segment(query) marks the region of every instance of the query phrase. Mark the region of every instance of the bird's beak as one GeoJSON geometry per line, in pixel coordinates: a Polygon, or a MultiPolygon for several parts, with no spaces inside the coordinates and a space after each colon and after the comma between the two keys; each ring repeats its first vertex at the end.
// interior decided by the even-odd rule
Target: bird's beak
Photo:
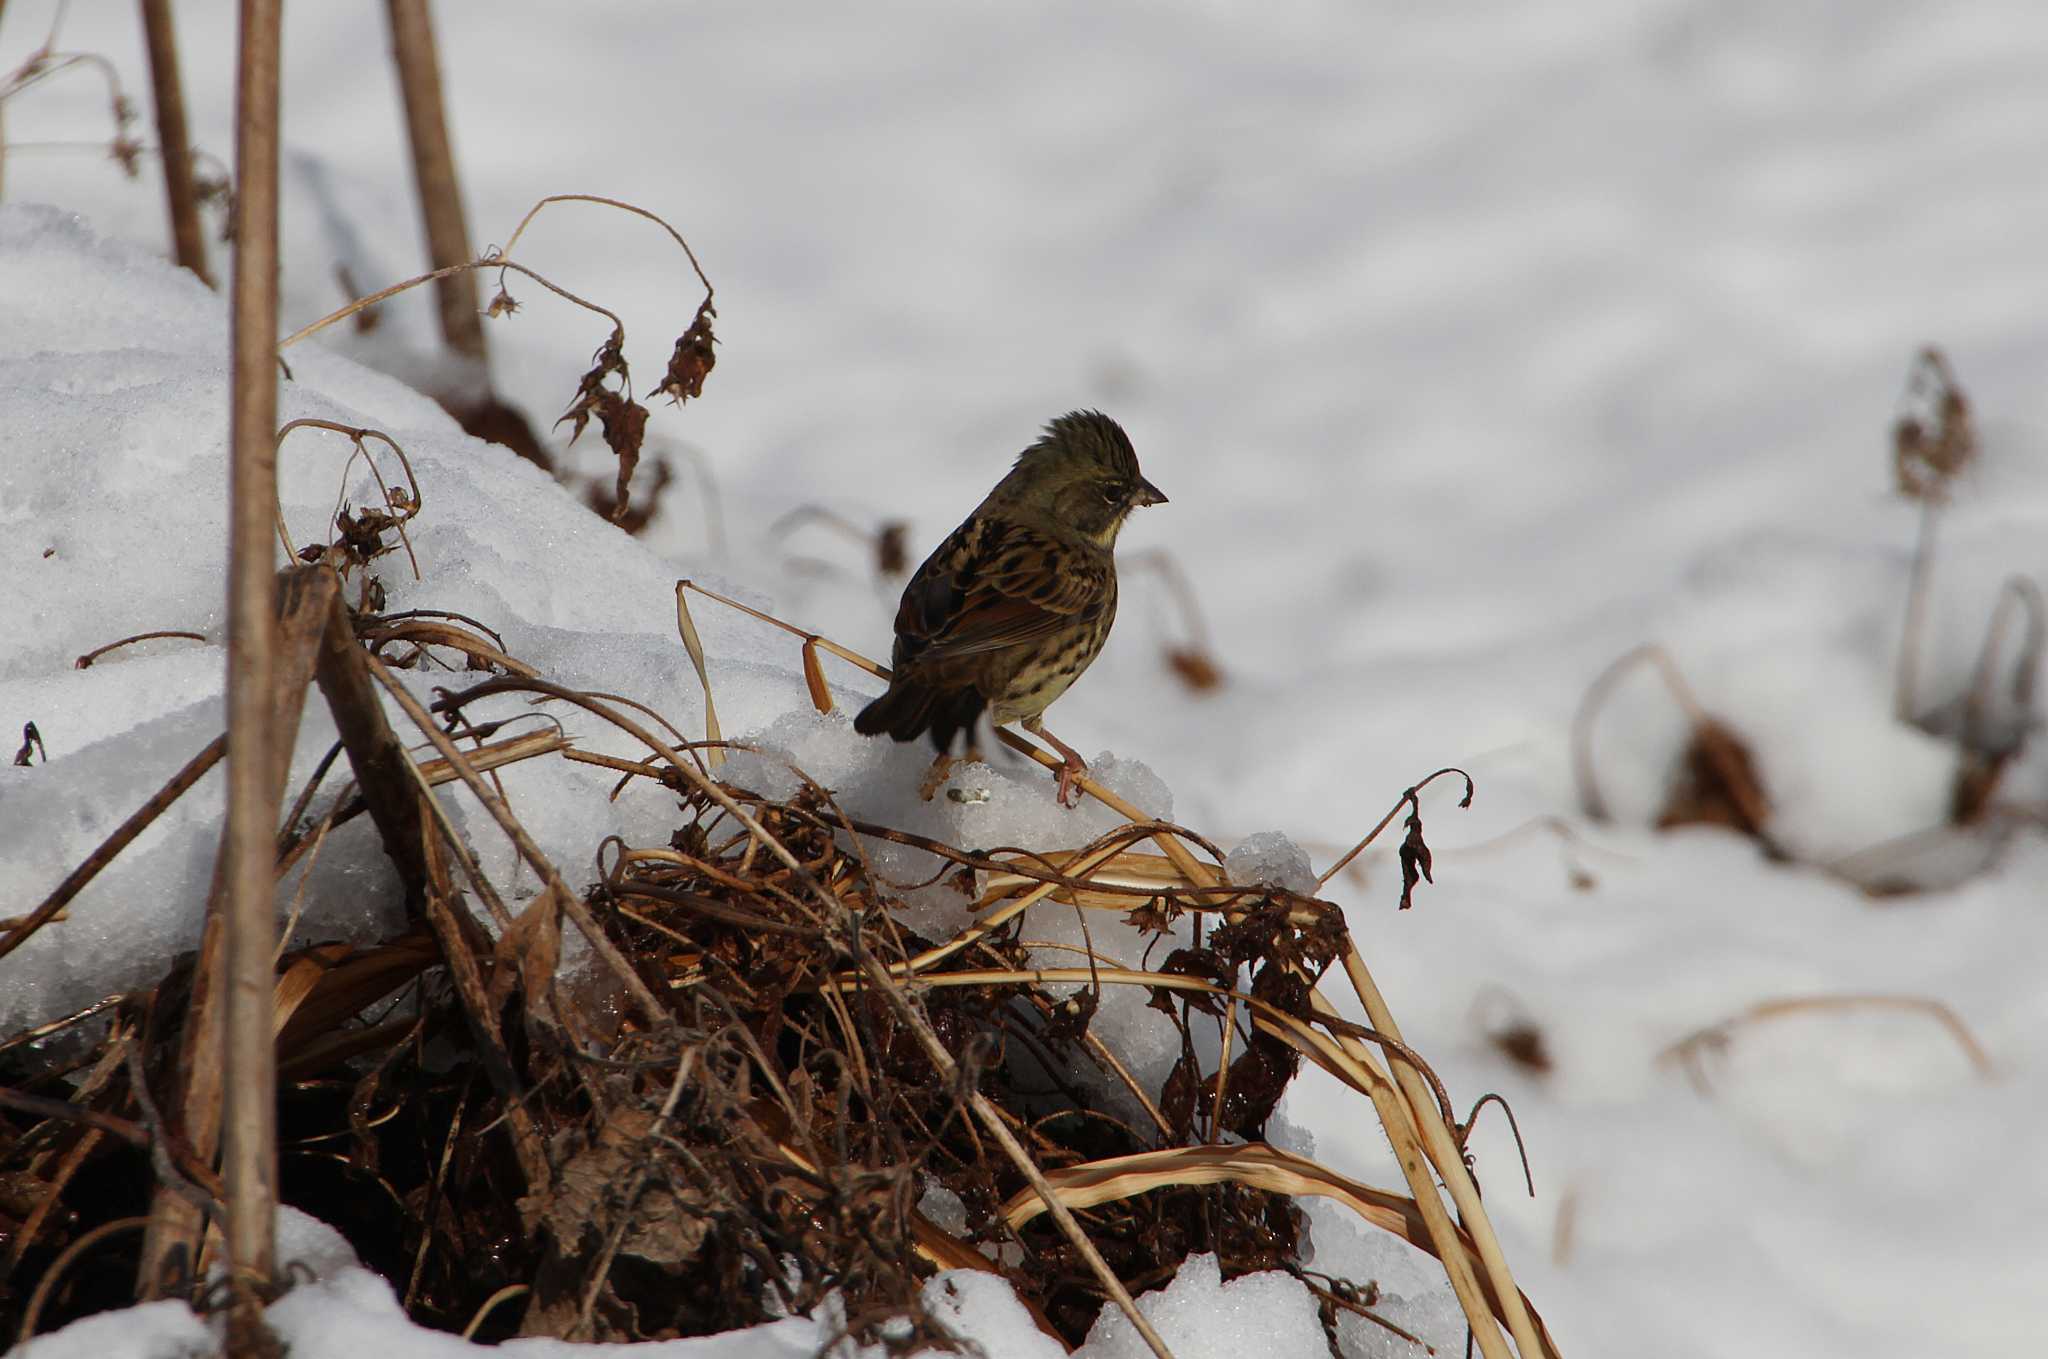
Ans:
{"type": "Polygon", "coordinates": [[[1168,497],[1148,481],[1141,477],[1131,501],[1134,506],[1141,507],[1168,503],[1168,497]]]}

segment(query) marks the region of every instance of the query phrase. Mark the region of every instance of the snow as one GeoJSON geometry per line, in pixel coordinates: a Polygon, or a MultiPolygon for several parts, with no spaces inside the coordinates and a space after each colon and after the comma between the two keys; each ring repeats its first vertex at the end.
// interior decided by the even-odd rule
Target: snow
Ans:
{"type": "MultiPolygon", "coordinates": [[[[1330,1353],[1312,1295],[1300,1281],[1279,1271],[1244,1275],[1224,1283],[1215,1255],[1191,1255],[1168,1286],[1145,1296],[1139,1307],[1178,1359],[1233,1359],[1251,1352],[1311,1356],[1330,1353]]],[[[1152,1353],[1132,1322],[1120,1312],[1106,1309],[1077,1353],[1087,1359],[1144,1359],[1152,1353]]]]}
{"type": "MultiPolygon", "coordinates": [[[[1039,5],[999,14],[916,0],[890,7],[520,7],[483,26],[441,7],[451,118],[477,244],[500,239],[544,192],[613,192],[674,220],[718,283],[720,360],[701,402],[653,417],[649,455],[695,450],[718,480],[724,547],[687,472],[642,542],[596,521],[529,467],[471,442],[401,380],[444,381],[423,291],[293,351],[282,411],[387,429],[413,457],[428,503],[412,531],[425,579],[383,561],[392,603],[474,613],[552,678],[636,696],[695,731],[699,691],[674,637],[672,581],[686,575],[882,656],[895,595],[863,548],[820,529],[768,530],[805,501],[867,524],[906,518],[914,554],[952,526],[1049,415],[1093,404],[1120,418],[1171,504],[1134,519],[1125,551],[1169,548],[1193,582],[1225,685],[1195,695],[1161,661],[1186,635],[1157,576],[1128,571],[1117,637],[1049,723],[1123,793],[1234,848],[1232,874],[1292,881],[1327,866],[1418,777],[1456,763],[1478,780],[1469,812],[1447,781],[1422,794],[1437,880],[1402,914],[1390,839],[1331,883],[1405,1032],[1460,1100],[1507,1094],[1530,1147],[1537,1197],[1522,1196],[1512,1138],[1489,1111],[1472,1139],[1508,1259],[1567,1354],[2009,1355],[2048,1328],[2048,1194],[2045,846],[2024,827],[1991,852],[1960,842],[1937,891],[1875,903],[1825,867],[1943,820],[1954,747],[1891,719],[1892,672],[1919,510],[1892,492],[1886,432],[1911,354],[1943,343],[1972,399],[1984,449],[1941,518],[1920,690],[1936,706],[1963,692],[2000,581],[2048,574],[2047,183],[2034,169],[2048,124],[2048,11],[2008,1],[1466,7],[1039,5]],[[1645,641],[1663,644],[1703,704],[1749,741],[1791,864],[1721,830],[1651,831],[1686,736],[1679,709],[1648,669],[1619,685],[1593,739],[1612,825],[1578,816],[1567,735],[1576,704],[1604,665],[1645,641]],[[1811,1010],[1737,1029],[1694,1080],[1661,1053],[1762,1001],[1867,994],[1943,1001],[1991,1055],[1989,1079],[1925,1016],[1878,1008],[1811,1010]],[[1552,1069],[1518,1066],[1487,1035],[1507,1009],[1540,1027],[1552,1069]]],[[[0,732],[36,720],[52,761],[0,772],[1,915],[26,910],[220,727],[223,301],[167,266],[154,172],[131,185],[97,155],[9,152],[0,227],[0,558],[13,624],[0,654],[0,732]],[[146,642],[74,671],[79,653],[148,628],[190,628],[209,640],[146,642]]],[[[415,218],[379,15],[359,6],[292,6],[286,22],[285,324],[296,327],[343,302],[335,264],[368,288],[419,268],[415,218]]],[[[844,714],[875,683],[828,658],[842,712],[810,712],[792,639],[698,601],[725,730],[763,747],[733,767],[771,789],[794,760],[860,813],[966,843],[1073,848],[1114,823],[1100,808],[1059,811],[1042,774],[1001,756],[918,803],[924,752],[855,738],[844,714]]],[[[195,935],[220,809],[216,771],[0,971],[0,1031],[140,982],[195,935]]],[[[696,305],[695,280],[652,226],[572,204],[538,218],[519,256],[622,313],[643,390],[696,305]]],[[[505,779],[527,825],[577,882],[598,836],[666,837],[661,798],[522,767],[505,779]]],[[[488,326],[498,387],[544,425],[566,404],[602,328],[516,283],[525,310],[488,326]]],[[[1318,1269],[1383,1280],[1399,1321],[1449,1353],[1462,1337],[1429,1268],[1315,1210],[1318,1269]]],[[[309,1345],[371,1339],[403,1354],[458,1342],[407,1330],[362,1271],[341,1265],[278,1306],[309,1345]]],[[[313,901],[299,939],[375,937],[391,904],[371,830],[331,838],[313,901]]],[[[1335,1169],[1379,1185],[1400,1181],[1354,1097],[1309,1074],[1282,1113],[1335,1169]]],[[[196,141],[230,146],[232,6],[178,10],[196,141]]],[[[79,1323],[33,1351],[168,1354],[204,1341],[192,1318],[160,1305],[79,1323]]],[[[309,431],[285,445],[282,499],[297,540],[317,533],[341,486],[345,440],[309,431]]],[[[98,136],[105,96],[67,75],[8,102],[9,144],[98,136]]],[[[106,52],[139,92],[144,68],[131,9],[72,5],[63,45],[106,52]]],[[[998,1287],[961,1279],[956,1314],[1026,1355],[1036,1340],[998,1287]]],[[[0,28],[0,67],[41,39],[51,6],[15,0],[0,28]]],[[[2005,773],[2003,800],[2039,812],[2048,762],[2036,747],[2005,773]]],[[[1222,1331],[1230,1297],[1190,1265],[1169,1289],[1222,1331]]],[[[517,881],[506,845],[463,798],[449,800],[497,877],[517,881]]],[[[332,737],[314,704],[299,741],[301,773],[332,737]]],[[[822,1344],[796,1320],[738,1345],[822,1344]]],[[[596,724],[570,720],[587,748],[635,754],[596,724]]],[[[1028,937],[1062,943],[1072,919],[1046,911],[1028,937]]],[[[1343,1322],[1347,1356],[1387,1339],[1343,1322]]]]}

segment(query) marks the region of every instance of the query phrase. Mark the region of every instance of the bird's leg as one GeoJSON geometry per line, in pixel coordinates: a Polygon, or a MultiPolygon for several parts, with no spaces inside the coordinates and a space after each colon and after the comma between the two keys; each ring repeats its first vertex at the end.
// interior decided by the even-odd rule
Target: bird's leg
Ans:
{"type": "Polygon", "coordinates": [[[1075,781],[1088,767],[1081,755],[1044,728],[1040,716],[1021,720],[1019,724],[1025,730],[1045,741],[1058,751],[1063,758],[1058,770],[1058,786],[1056,796],[1061,806],[1070,808],[1078,804],[1080,796],[1075,781]]]}
{"type": "Polygon", "coordinates": [[[931,801],[941,786],[945,783],[958,760],[947,751],[939,754],[927,772],[920,786],[920,796],[923,801],[931,801]]]}

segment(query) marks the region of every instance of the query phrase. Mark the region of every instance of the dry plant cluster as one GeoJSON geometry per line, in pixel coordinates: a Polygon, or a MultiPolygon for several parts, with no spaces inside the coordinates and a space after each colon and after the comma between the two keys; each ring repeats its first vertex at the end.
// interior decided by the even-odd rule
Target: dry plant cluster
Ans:
{"type": "MultiPolygon", "coordinates": [[[[1337,1314],[1370,1315],[1371,1281],[1334,1280],[1305,1269],[1299,1195],[1325,1195],[1443,1259],[1490,1353],[1506,1354],[1503,1325],[1528,1337],[1522,1353],[1554,1353],[1499,1255],[1462,1150],[1467,1130],[1425,1062],[1403,1044],[1335,905],[1278,889],[1228,884],[1215,849],[1192,831],[1147,820],[1100,787],[1083,785],[1131,822],[1063,854],[964,848],[851,818],[802,771],[796,795],[774,799],[722,779],[724,740],[693,741],[636,702],[550,684],[477,620],[429,611],[383,614],[372,564],[396,552],[425,499],[403,451],[378,431],[335,428],[356,456],[394,455],[404,469],[378,508],[337,508],[331,537],[282,574],[274,732],[292,732],[310,685],[332,710],[341,738],[293,798],[274,852],[274,880],[309,872],[336,827],[370,816],[406,894],[405,931],[371,946],[320,945],[280,954],[272,971],[281,1198],[339,1226],[421,1322],[474,1334],[626,1339],[703,1333],[815,1308],[836,1293],[848,1335],[944,1341],[917,1304],[921,1282],[940,1267],[1000,1272],[1050,1335],[1077,1342],[1102,1304],[1166,1282],[1190,1252],[1215,1251],[1227,1273],[1290,1269],[1337,1314]],[[581,762],[661,785],[676,801],[667,844],[592,846],[600,877],[578,894],[526,834],[493,771],[536,758],[581,762]],[[1410,1177],[1407,1195],[1362,1185],[1262,1141],[1266,1120],[1305,1060],[1371,1100],[1410,1177]],[[1141,967],[1082,948],[1067,967],[1036,967],[1019,931],[1029,908],[1112,912],[1166,940],[1165,957],[1141,967]],[[1156,1089],[1142,1085],[1091,1026],[1105,987],[1141,987],[1183,1054],[1156,1089]],[[429,788],[463,783],[517,847],[537,892],[490,879],[429,788]],[[514,699],[582,710],[634,737],[642,759],[596,755],[504,708],[514,699]],[[904,893],[938,882],[972,902],[974,923],[944,940],[916,936],[891,915],[904,893]],[[935,866],[928,883],[890,881],[865,854],[877,839],[916,846],[935,866]],[[424,666],[484,677],[423,707],[391,672],[424,666]],[[1317,987],[1333,971],[1344,978],[1372,1023],[1346,1022],[1317,987]],[[424,747],[408,751],[386,722],[380,692],[408,717],[424,747]]],[[[201,951],[168,961],[162,981],[0,1041],[0,1211],[10,1224],[0,1294],[21,1336],[135,1296],[222,1301],[205,1281],[229,1191],[214,1163],[225,1060],[206,1038],[219,1008],[220,892],[201,951]]],[[[0,941],[0,956],[47,926],[106,863],[223,757],[214,741],[0,941]]],[[[1404,899],[1430,867],[1413,789],[1373,834],[1406,812],[1404,899]]],[[[821,707],[832,703],[818,651],[873,665],[808,633],[800,654],[821,707]]],[[[696,646],[682,582],[678,624],[696,646]]]]}

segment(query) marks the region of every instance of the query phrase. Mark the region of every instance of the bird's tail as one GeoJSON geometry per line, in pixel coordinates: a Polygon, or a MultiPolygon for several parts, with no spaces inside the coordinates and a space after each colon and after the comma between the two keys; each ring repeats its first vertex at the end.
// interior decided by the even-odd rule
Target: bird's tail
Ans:
{"type": "Polygon", "coordinates": [[[971,732],[985,706],[985,699],[972,687],[943,690],[915,680],[899,677],[885,694],[868,704],[854,719],[855,730],[865,735],[887,734],[898,741],[909,741],[928,731],[938,751],[949,753],[956,735],[963,730],[971,732]]]}

